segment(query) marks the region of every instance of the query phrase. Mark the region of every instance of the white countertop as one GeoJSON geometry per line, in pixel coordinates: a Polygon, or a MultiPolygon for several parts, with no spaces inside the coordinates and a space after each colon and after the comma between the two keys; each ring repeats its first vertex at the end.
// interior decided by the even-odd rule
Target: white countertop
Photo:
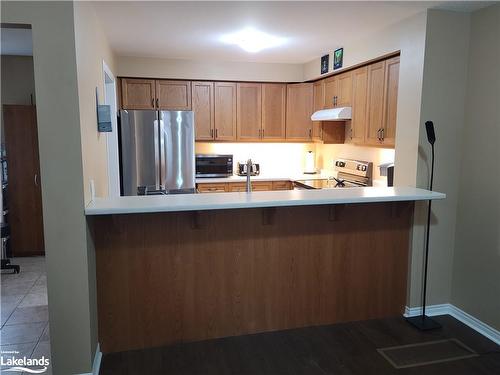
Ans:
{"type": "Polygon", "coordinates": [[[306,190],[269,191],[247,193],[242,192],[170,195],[162,196],[136,196],[105,198],[96,198],[85,208],[85,214],[89,216],[96,215],[142,213],[190,211],[205,210],[250,208],[319,205],[408,201],[444,199],[446,194],[417,188],[407,187],[361,187],[357,188],[306,190]]]}

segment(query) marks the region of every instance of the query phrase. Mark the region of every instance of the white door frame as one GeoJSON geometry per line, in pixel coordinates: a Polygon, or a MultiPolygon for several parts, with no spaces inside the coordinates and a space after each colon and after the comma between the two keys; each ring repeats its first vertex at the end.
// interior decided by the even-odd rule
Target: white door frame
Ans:
{"type": "Polygon", "coordinates": [[[104,103],[111,106],[110,110],[112,126],[112,132],[106,133],[107,144],[108,190],[108,196],[111,197],[120,196],[120,180],[119,157],[118,141],[117,120],[117,99],[116,80],[111,70],[104,60],[102,61],[103,68],[104,103]],[[112,82],[106,82],[106,76],[110,81],[112,82]]]}

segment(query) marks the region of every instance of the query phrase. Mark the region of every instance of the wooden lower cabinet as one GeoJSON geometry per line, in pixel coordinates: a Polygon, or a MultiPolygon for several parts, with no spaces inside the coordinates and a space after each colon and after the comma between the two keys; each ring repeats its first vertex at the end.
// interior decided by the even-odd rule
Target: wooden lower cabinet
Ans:
{"type": "Polygon", "coordinates": [[[227,191],[228,188],[226,183],[200,183],[202,184],[197,184],[197,188],[199,193],[214,193],[227,192],[228,190],[227,191]]]}
{"type": "MultiPolygon", "coordinates": [[[[232,182],[228,183],[197,183],[198,193],[209,193],[232,192],[242,192],[246,191],[246,182],[232,182]]],[[[284,190],[291,190],[293,187],[291,181],[252,181],[252,191],[261,191],[284,190]]]]}
{"type": "Polygon", "coordinates": [[[273,181],[272,184],[272,190],[291,190],[293,189],[292,182],[290,181],[273,181]]]}

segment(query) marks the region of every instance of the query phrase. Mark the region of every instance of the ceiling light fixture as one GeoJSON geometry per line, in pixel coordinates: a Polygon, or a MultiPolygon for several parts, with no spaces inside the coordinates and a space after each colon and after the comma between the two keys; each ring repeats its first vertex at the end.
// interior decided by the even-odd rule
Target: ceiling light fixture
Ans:
{"type": "Polygon", "coordinates": [[[286,38],[274,36],[251,28],[246,28],[242,30],[234,33],[224,35],[221,37],[221,41],[226,44],[237,45],[247,52],[254,53],[258,52],[264,49],[280,46],[286,43],[286,38]]]}

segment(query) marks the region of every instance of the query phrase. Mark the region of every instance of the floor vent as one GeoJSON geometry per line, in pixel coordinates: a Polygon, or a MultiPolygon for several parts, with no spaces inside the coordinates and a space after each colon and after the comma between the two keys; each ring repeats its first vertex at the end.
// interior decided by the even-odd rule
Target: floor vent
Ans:
{"type": "Polygon", "coordinates": [[[376,350],[393,366],[398,369],[414,367],[452,361],[475,357],[479,355],[457,339],[442,340],[413,344],[381,348],[376,350]]]}

